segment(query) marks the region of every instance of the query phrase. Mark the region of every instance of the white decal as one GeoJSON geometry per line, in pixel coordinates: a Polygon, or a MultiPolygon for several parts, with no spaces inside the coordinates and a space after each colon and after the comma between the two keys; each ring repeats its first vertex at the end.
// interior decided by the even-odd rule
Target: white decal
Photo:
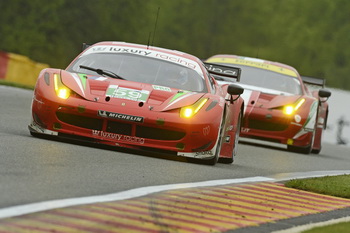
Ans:
{"type": "Polygon", "coordinates": [[[138,48],[132,47],[122,46],[104,45],[100,45],[98,46],[92,46],[87,49],[82,55],[82,56],[93,53],[127,53],[150,57],[168,61],[174,63],[190,68],[194,70],[203,78],[203,74],[201,69],[198,63],[190,59],[188,59],[184,57],[157,51],[138,48]]]}
{"type": "Polygon", "coordinates": [[[210,126],[209,125],[203,128],[203,135],[206,136],[210,133],[210,126]]]}
{"type": "Polygon", "coordinates": [[[131,142],[133,143],[144,144],[145,140],[144,138],[140,138],[135,136],[131,136],[118,134],[107,132],[96,130],[92,130],[92,135],[108,139],[114,139],[120,141],[131,142]]]}

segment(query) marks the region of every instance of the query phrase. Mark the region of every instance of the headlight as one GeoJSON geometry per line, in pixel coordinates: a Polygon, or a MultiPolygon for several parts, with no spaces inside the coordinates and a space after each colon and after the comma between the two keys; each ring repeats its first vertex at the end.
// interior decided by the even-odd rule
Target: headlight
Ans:
{"type": "Polygon", "coordinates": [[[185,118],[190,118],[194,116],[204,105],[208,100],[209,99],[201,99],[194,104],[190,106],[188,106],[181,108],[180,113],[180,117],[185,118]]]}
{"type": "Polygon", "coordinates": [[[53,76],[54,80],[54,86],[56,94],[59,98],[66,99],[70,96],[70,89],[65,86],[62,82],[60,76],[58,74],[54,74],[53,76]]]}
{"type": "Polygon", "coordinates": [[[283,111],[284,114],[289,115],[293,114],[296,111],[300,108],[305,101],[305,99],[303,98],[299,100],[292,105],[288,105],[284,106],[283,111]]]}

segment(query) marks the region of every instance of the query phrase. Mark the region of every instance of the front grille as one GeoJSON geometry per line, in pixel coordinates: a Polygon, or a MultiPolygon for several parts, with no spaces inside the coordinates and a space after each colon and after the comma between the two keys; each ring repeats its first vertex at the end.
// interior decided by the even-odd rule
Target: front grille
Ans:
{"type": "Polygon", "coordinates": [[[286,124],[284,124],[272,122],[257,120],[249,120],[248,123],[248,127],[254,129],[260,130],[273,131],[283,131],[287,129],[288,125],[286,124]]]}
{"type": "Polygon", "coordinates": [[[109,121],[108,120],[107,127],[106,131],[111,133],[127,135],[131,136],[132,132],[132,125],[130,124],[123,123],[119,122],[109,121]]]}
{"type": "Polygon", "coordinates": [[[83,128],[97,130],[102,130],[103,121],[100,119],[93,118],[82,116],[72,114],[61,112],[56,112],[56,115],[60,121],[61,121],[68,124],[83,128]]]}
{"type": "Polygon", "coordinates": [[[138,137],[145,138],[159,140],[178,140],[184,137],[185,135],[185,133],[183,132],[175,131],[164,129],[155,128],[151,127],[147,127],[138,125],[137,127],[136,125],[136,135],[134,135],[138,137]]]}
{"type": "MultiPolygon", "coordinates": [[[[156,128],[139,125],[134,125],[136,127],[135,134],[136,137],[158,140],[180,140],[185,136],[185,132],[176,131],[172,130],[156,128]]],[[[104,119],[99,119],[83,116],[60,112],[55,112],[59,120],[67,124],[68,124],[83,128],[103,131],[103,123],[104,119]]],[[[105,131],[111,133],[119,134],[124,135],[133,136],[133,125],[125,122],[111,121],[108,120],[105,131]]]]}

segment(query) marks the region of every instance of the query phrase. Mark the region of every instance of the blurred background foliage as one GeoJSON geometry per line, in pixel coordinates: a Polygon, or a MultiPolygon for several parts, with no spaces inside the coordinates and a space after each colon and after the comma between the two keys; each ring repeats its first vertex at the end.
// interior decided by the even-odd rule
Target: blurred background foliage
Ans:
{"type": "Polygon", "coordinates": [[[185,0],[32,0],[0,0],[0,50],[25,55],[39,62],[46,63],[52,67],[65,68],[74,57],[81,52],[82,42],[92,43],[111,40],[145,44],[149,42],[154,45],[182,51],[193,54],[203,59],[215,54],[224,53],[255,57],[281,62],[294,66],[302,75],[325,78],[328,86],[350,90],[350,80],[348,76],[350,72],[350,1],[346,0],[185,0]],[[158,10],[159,14],[156,31],[154,31],[158,10]]]}

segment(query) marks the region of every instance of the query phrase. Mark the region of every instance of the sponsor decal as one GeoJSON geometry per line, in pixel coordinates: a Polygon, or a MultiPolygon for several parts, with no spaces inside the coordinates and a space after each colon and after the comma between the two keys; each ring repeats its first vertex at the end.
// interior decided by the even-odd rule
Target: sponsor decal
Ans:
{"type": "Polygon", "coordinates": [[[301,116],[297,114],[297,115],[294,116],[295,121],[296,123],[300,123],[301,119],[301,116]]]}
{"type": "Polygon", "coordinates": [[[231,131],[235,128],[233,127],[235,126],[231,125],[227,127],[226,130],[227,131],[231,131]]]}
{"type": "Polygon", "coordinates": [[[222,66],[216,66],[212,64],[208,64],[210,65],[206,65],[206,67],[209,71],[222,74],[231,76],[238,77],[238,68],[231,67],[233,68],[229,68],[222,66]]]}
{"type": "Polygon", "coordinates": [[[93,53],[102,53],[100,52],[109,53],[128,53],[133,54],[150,57],[168,61],[174,63],[190,68],[194,70],[203,78],[203,74],[201,69],[199,65],[194,61],[193,60],[171,54],[164,53],[162,52],[149,50],[124,46],[108,46],[102,45],[100,46],[92,46],[86,50],[82,56],[93,53]]]}
{"type": "Polygon", "coordinates": [[[144,138],[140,138],[140,137],[124,135],[107,132],[102,131],[98,130],[92,130],[92,135],[96,137],[100,137],[108,139],[112,139],[125,142],[137,143],[138,144],[144,144],[145,140],[144,138]]]}
{"type": "Polygon", "coordinates": [[[162,86],[154,85],[152,85],[153,89],[158,90],[164,91],[171,92],[171,88],[162,86]]]}
{"type": "Polygon", "coordinates": [[[107,118],[111,118],[115,119],[128,121],[142,123],[144,122],[144,118],[143,117],[130,115],[117,113],[113,112],[104,111],[102,110],[98,110],[98,116],[107,118]]]}
{"type": "Polygon", "coordinates": [[[246,128],[242,127],[241,130],[242,133],[249,133],[250,129],[251,128],[246,128]]]}
{"type": "Polygon", "coordinates": [[[203,128],[203,135],[206,136],[210,133],[210,126],[209,125],[203,128]]]}
{"type": "Polygon", "coordinates": [[[272,71],[294,77],[298,77],[296,73],[293,70],[278,66],[266,63],[265,62],[264,60],[259,59],[255,59],[243,57],[235,58],[222,57],[218,57],[207,60],[207,62],[211,62],[215,63],[216,62],[222,63],[226,63],[242,65],[254,67],[272,71]]]}
{"type": "Polygon", "coordinates": [[[146,90],[139,90],[127,88],[120,87],[117,85],[110,85],[107,90],[106,95],[107,96],[114,98],[126,99],[134,101],[137,101],[146,102],[149,96],[149,94],[150,92],[146,90]]]}
{"type": "Polygon", "coordinates": [[[206,155],[213,155],[213,152],[211,150],[209,151],[195,152],[196,157],[197,156],[206,155]]]}

